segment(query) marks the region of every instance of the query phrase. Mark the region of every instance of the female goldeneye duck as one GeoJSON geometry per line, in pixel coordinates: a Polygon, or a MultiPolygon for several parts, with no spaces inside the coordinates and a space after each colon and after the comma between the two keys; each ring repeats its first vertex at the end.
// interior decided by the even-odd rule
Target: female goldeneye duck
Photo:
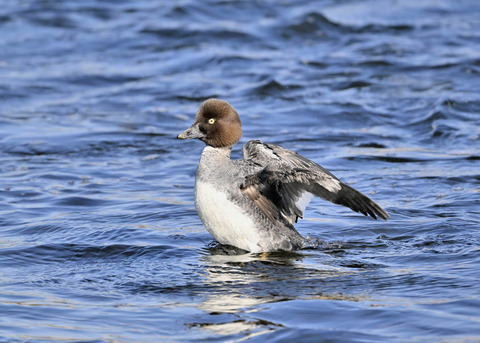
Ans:
{"type": "Polygon", "coordinates": [[[192,126],[177,136],[181,139],[199,139],[206,143],[197,170],[195,188],[195,207],[206,229],[219,243],[231,245],[253,253],[298,250],[305,246],[304,240],[294,227],[298,219],[303,217],[303,212],[313,196],[344,206],[375,219],[379,217],[385,220],[390,217],[386,211],[362,193],[343,183],[330,172],[312,161],[292,151],[277,145],[263,143],[258,140],[249,141],[243,148],[244,159],[232,161],[230,157],[231,148],[240,140],[242,133],[241,122],[238,113],[228,102],[217,99],[208,99],[200,106],[192,126]]]}

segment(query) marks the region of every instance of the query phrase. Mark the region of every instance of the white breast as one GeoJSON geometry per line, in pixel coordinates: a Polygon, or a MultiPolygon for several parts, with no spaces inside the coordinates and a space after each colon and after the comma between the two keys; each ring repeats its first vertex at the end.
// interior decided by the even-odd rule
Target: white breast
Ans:
{"type": "Polygon", "coordinates": [[[198,213],[203,223],[207,230],[219,243],[232,245],[252,252],[262,252],[258,245],[259,237],[254,222],[245,212],[242,208],[229,200],[225,192],[221,192],[208,183],[197,180],[195,187],[195,205],[198,213]]]}

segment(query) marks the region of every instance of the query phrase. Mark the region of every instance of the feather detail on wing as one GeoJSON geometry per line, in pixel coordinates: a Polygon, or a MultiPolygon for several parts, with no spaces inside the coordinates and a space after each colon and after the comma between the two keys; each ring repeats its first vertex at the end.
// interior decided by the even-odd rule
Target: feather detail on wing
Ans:
{"type": "Polygon", "coordinates": [[[386,220],[389,216],[382,208],[365,195],[338,180],[333,174],[312,161],[294,152],[272,144],[265,144],[259,141],[249,141],[243,149],[245,159],[265,167],[261,171],[246,177],[244,182],[241,186],[241,190],[275,225],[280,221],[285,221],[291,224],[295,223],[299,217],[303,219],[303,212],[314,195],[330,202],[348,207],[354,211],[370,216],[375,219],[379,217],[386,220]]]}

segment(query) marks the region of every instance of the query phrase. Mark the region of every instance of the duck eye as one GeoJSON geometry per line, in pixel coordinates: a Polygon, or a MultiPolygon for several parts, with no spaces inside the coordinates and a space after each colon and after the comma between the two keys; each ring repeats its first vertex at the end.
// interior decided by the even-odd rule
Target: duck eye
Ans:
{"type": "Polygon", "coordinates": [[[209,124],[214,124],[215,120],[214,118],[210,118],[208,121],[209,124]]]}

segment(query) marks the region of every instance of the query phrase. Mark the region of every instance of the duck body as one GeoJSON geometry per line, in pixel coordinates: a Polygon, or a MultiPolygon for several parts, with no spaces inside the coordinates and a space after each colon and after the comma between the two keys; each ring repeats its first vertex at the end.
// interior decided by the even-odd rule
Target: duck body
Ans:
{"type": "Polygon", "coordinates": [[[282,222],[274,224],[242,191],[242,185],[248,176],[260,171],[261,167],[246,160],[231,161],[229,148],[215,148],[208,146],[202,152],[197,171],[195,186],[195,206],[200,217],[207,230],[219,243],[231,245],[250,252],[260,252],[284,250],[288,251],[301,249],[303,245],[303,239],[293,226],[282,222]]]}
{"type": "Polygon", "coordinates": [[[304,238],[293,228],[298,219],[303,217],[303,211],[314,195],[375,218],[387,219],[388,215],[383,209],[366,196],[351,187],[344,184],[328,171],[314,162],[292,151],[276,145],[263,143],[257,140],[249,141],[243,148],[244,159],[232,161],[230,157],[231,149],[238,141],[242,134],[240,118],[231,105],[224,101],[216,99],[208,99],[200,106],[193,125],[178,136],[179,139],[200,139],[207,144],[201,155],[196,175],[195,190],[195,207],[206,229],[219,243],[231,245],[253,253],[298,250],[304,248],[304,238]]]}

